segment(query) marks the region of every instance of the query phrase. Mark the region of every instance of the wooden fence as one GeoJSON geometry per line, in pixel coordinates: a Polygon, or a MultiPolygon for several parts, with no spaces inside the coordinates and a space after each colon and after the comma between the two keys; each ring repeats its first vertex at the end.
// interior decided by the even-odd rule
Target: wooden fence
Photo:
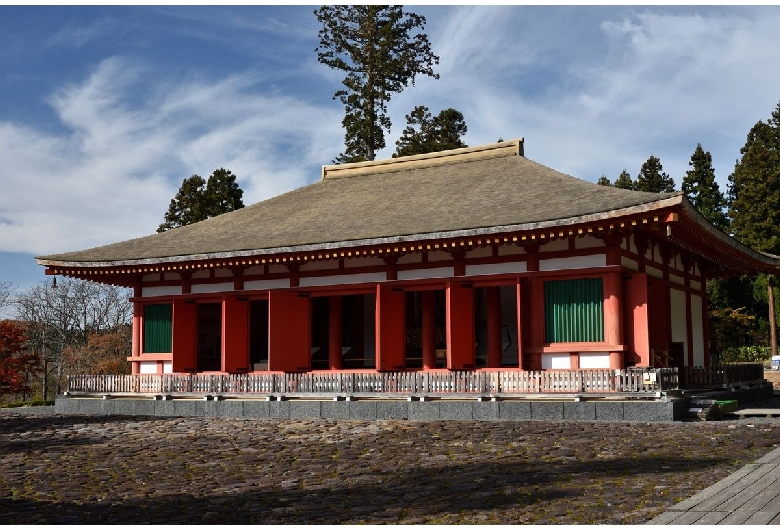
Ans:
{"type": "Polygon", "coordinates": [[[468,394],[492,395],[511,394],[564,393],[654,393],[678,388],[678,374],[675,368],[619,370],[599,369],[532,371],[511,370],[384,372],[348,371],[330,372],[243,374],[81,375],[68,376],[67,393],[72,394],[161,394],[165,395],[188,394],[356,394],[427,395],[468,394]]]}

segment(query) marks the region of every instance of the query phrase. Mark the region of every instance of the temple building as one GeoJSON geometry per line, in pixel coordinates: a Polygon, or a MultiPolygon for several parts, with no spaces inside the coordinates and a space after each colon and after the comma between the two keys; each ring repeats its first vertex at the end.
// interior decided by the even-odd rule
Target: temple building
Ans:
{"type": "Polygon", "coordinates": [[[654,194],[600,186],[561,173],[525,158],[522,139],[477,147],[363,163],[323,166],[320,181],[230,213],[162,233],[86,250],[35,258],[51,274],[134,288],[132,366],[134,374],[508,369],[538,370],[709,365],[706,279],[719,276],[776,272],[779,258],[752,250],[710,225],[680,193],[654,194]]]}

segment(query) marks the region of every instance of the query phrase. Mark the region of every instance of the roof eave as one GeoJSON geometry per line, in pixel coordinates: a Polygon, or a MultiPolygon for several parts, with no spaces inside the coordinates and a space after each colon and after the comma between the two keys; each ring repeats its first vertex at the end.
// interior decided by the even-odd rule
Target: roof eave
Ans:
{"type": "Polygon", "coordinates": [[[103,268],[133,266],[154,265],[165,263],[178,263],[241,258],[324,251],[391,244],[453,238],[484,236],[503,233],[535,231],[605,221],[644,214],[655,211],[672,208],[682,204],[683,196],[679,194],[654,201],[619,209],[571,217],[518,224],[481,227],[447,231],[400,235],[383,237],[269,248],[251,249],[231,251],[111,261],[65,261],[48,259],[44,256],[35,258],[38,264],[46,267],[81,268],[103,268]]]}

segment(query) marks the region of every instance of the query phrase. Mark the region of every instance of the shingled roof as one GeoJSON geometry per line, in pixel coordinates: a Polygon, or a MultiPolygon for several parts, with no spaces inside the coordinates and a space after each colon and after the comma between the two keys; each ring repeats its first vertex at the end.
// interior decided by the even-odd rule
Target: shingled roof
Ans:
{"type": "Polygon", "coordinates": [[[560,226],[624,216],[687,204],[680,193],[666,194],[646,193],[601,186],[550,169],[523,156],[523,139],[477,147],[371,162],[323,167],[321,181],[226,214],[166,232],[86,250],[38,257],[39,265],[103,267],[277,254],[449,237],[470,236],[560,226]]]}

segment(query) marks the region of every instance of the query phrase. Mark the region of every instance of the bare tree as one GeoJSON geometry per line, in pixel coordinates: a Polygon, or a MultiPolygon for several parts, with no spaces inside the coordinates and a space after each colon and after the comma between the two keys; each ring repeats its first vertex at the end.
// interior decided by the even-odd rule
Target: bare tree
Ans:
{"type": "Polygon", "coordinates": [[[13,302],[14,296],[16,291],[12,283],[8,282],[0,282],[0,319],[7,318],[9,316],[5,314],[5,310],[11,307],[13,302]]]}
{"type": "Polygon", "coordinates": [[[49,376],[55,375],[56,392],[60,394],[63,371],[63,351],[69,347],[82,348],[87,345],[90,334],[97,334],[115,331],[129,324],[132,318],[132,306],[128,300],[131,293],[128,289],[71,279],[65,279],[57,283],[48,280],[27,290],[16,298],[16,307],[18,318],[27,323],[28,344],[40,357],[44,368],[43,372],[42,391],[45,400],[48,396],[49,376]]]}

